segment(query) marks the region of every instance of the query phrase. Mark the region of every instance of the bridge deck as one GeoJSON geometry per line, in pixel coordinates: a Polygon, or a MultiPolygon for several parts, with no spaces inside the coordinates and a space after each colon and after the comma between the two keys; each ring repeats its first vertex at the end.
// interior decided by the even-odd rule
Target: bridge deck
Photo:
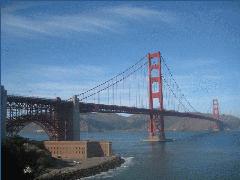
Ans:
{"type": "Polygon", "coordinates": [[[59,98],[54,99],[46,98],[34,97],[18,96],[12,95],[8,95],[7,98],[7,102],[25,103],[36,104],[51,105],[55,105],[60,103],[65,104],[71,104],[71,102],[70,101],[62,100],[59,98]]]}
{"type": "MultiPolygon", "coordinates": [[[[86,103],[80,102],[79,105],[80,112],[84,113],[89,112],[111,113],[118,113],[139,114],[149,114],[151,110],[144,108],[129,107],[125,106],[109,105],[102,104],[86,103]]],[[[71,101],[62,100],[59,98],[54,99],[50,99],[35,97],[28,97],[20,96],[8,95],[7,97],[7,101],[10,102],[29,103],[33,104],[33,103],[46,105],[47,104],[52,105],[61,104],[69,106],[73,106],[71,101]]],[[[194,118],[212,121],[217,121],[214,118],[206,116],[200,114],[192,113],[181,112],[164,110],[165,111],[160,111],[154,108],[153,113],[165,116],[169,116],[186,117],[194,118]]]]}
{"type": "MultiPolygon", "coordinates": [[[[109,105],[100,104],[88,103],[81,103],[79,104],[80,112],[86,113],[87,112],[91,112],[110,113],[119,113],[138,114],[144,114],[148,115],[150,112],[150,110],[145,108],[140,108],[123,106],[109,105]]],[[[212,121],[217,121],[214,118],[198,114],[192,113],[181,112],[164,110],[165,111],[160,111],[156,109],[154,109],[152,113],[157,114],[165,116],[169,116],[186,117],[194,118],[212,121]]]]}

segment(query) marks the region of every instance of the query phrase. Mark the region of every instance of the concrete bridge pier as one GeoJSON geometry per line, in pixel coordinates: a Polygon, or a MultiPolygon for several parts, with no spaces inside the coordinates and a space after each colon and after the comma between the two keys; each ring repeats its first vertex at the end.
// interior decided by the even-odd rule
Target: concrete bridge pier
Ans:
{"type": "Polygon", "coordinates": [[[55,140],[75,141],[79,141],[80,139],[80,118],[79,103],[79,99],[76,97],[78,96],[73,96],[72,99],[72,105],[70,106],[63,103],[59,97],[57,99],[57,103],[55,107],[55,119],[57,123],[57,130],[58,128],[57,136],[55,140]]]}
{"type": "Polygon", "coordinates": [[[72,99],[73,103],[72,116],[72,125],[73,135],[72,140],[77,141],[81,140],[80,139],[80,117],[79,104],[79,100],[75,94],[72,99]]]}
{"type": "Polygon", "coordinates": [[[215,125],[213,127],[213,131],[221,131],[225,128],[223,128],[223,124],[220,120],[216,120],[215,125]]]}
{"type": "Polygon", "coordinates": [[[165,141],[166,140],[165,136],[164,123],[164,117],[162,116],[160,116],[160,130],[159,135],[160,141],[165,141]]]}
{"type": "Polygon", "coordinates": [[[57,97],[57,103],[54,107],[55,111],[54,112],[54,124],[56,128],[56,134],[53,139],[49,139],[52,140],[66,140],[68,135],[67,132],[67,126],[66,122],[70,122],[68,120],[69,114],[69,110],[63,106],[62,102],[60,97],[57,97]]]}

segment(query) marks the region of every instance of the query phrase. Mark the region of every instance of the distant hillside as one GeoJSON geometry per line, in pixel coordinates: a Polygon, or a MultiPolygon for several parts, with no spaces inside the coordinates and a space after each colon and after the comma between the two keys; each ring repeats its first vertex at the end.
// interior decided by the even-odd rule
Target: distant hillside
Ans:
{"type": "Polygon", "coordinates": [[[86,131],[100,131],[113,130],[117,130],[117,129],[121,130],[125,130],[129,128],[128,125],[128,118],[117,114],[112,114],[94,113],[90,113],[86,114],[82,114],[80,115],[80,119],[81,123],[80,124],[81,130],[86,131]]]}
{"type": "MultiPolygon", "coordinates": [[[[87,114],[80,114],[81,122],[80,126],[82,131],[99,131],[120,130],[147,130],[147,122],[150,116],[146,115],[133,115],[126,117],[116,114],[110,114],[91,113],[87,114]]],[[[165,126],[166,130],[189,131],[198,131],[210,129],[214,126],[214,123],[209,121],[198,119],[191,118],[169,117],[165,117],[165,126]]],[[[228,115],[221,115],[221,119],[224,123],[224,128],[235,129],[240,129],[240,119],[234,116],[228,115]]],[[[210,114],[204,114],[202,115],[210,116],[210,114]]]]}
{"type": "MultiPolygon", "coordinates": [[[[116,114],[92,113],[80,114],[80,125],[81,131],[87,131],[91,132],[98,131],[106,131],[119,130],[130,131],[147,130],[147,122],[150,116],[146,115],[132,115],[128,117],[123,116],[116,114]]],[[[213,127],[214,123],[209,121],[198,119],[189,118],[169,117],[165,117],[165,130],[188,131],[198,131],[210,129],[213,127]]],[[[221,115],[221,119],[224,123],[224,128],[226,129],[228,128],[232,130],[240,129],[240,118],[230,115],[221,115]]],[[[30,132],[35,131],[41,129],[38,125],[31,123],[30,125],[24,128],[24,132],[30,132]]],[[[210,116],[210,114],[203,114],[207,116],[210,116]]]]}

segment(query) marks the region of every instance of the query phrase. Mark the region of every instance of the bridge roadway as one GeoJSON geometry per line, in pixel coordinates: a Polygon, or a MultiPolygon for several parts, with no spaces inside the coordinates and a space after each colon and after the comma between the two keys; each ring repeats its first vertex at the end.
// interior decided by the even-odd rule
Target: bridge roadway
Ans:
{"type": "MultiPolygon", "coordinates": [[[[89,103],[79,102],[79,111],[82,113],[92,112],[109,113],[118,113],[139,114],[144,114],[148,115],[150,112],[150,110],[145,108],[140,108],[124,106],[111,105],[99,104],[89,103]]],[[[20,96],[8,95],[7,98],[7,102],[12,103],[12,102],[17,103],[22,103],[42,105],[62,105],[65,107],[69,107],[73,106],[73,105],[72,101],[62,100],[59,98],[54,99],[50,99],[35,97],[28,97],[20,96]]],[[[192,113],[180,112],[168,110],[160,111],[154,108],[153,113],[156,114],[166,116],[187,117],[205,120],[212,121],[216,122],[217,120],[214,118],[209,116],[205,116],[198,113],[192,113]]]]}

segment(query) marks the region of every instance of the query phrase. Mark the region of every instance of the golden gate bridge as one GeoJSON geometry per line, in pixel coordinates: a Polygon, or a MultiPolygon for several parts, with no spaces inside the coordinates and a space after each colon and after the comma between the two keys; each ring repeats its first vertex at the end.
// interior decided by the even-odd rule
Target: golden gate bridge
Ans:
{"type": "Polygon", "coordinates": [[[220,121],[219,110],[219,105],[217,99],[213,99],[213,112],[212,116],[201,115],[197,111],[191,104],[183,93],[173,76],[172,72],[159,51],[155,53],[150,53],[140,59],[134,64],[122,72],[102,83],[79,94],[75,95],[67,100],[62,100],[58,97],[55,99],[48,99],[36,97],[17,96],[11,95],[6,95],[5,99],[6,103],[6,132],[9,137],[17,134],[28,124],[33,122],[41,126],[49,136],[50,140],[79,140],[80,136],[79,119],[81,113],[93,112],[108,113],[148,114],[149,116],[148,126],[149,136],[148,140],[153,141],[166,141],[164,126],[164,117],[168,116],[187,117],[211,121],[215,122],[214,130],[221,130],[224,124],[220,121]]]}

